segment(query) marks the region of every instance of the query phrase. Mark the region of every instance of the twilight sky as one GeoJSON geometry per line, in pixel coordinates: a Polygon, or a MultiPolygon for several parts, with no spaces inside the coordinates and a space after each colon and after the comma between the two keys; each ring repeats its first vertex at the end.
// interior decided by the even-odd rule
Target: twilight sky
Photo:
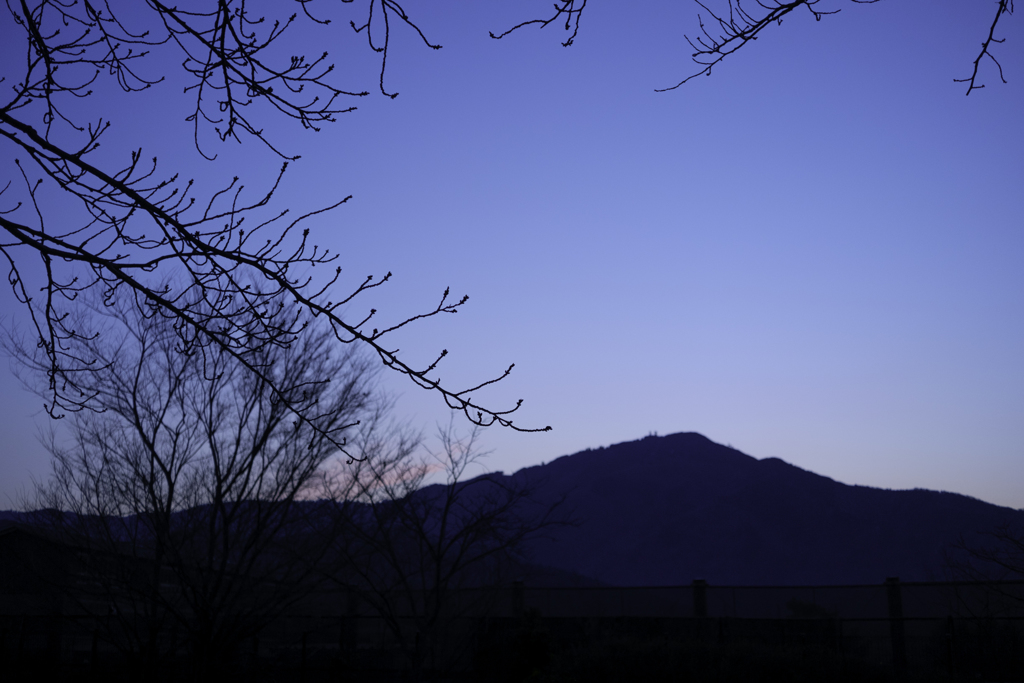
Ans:
{"type": "MultiPolygon", "coordinates": [[[[328,28],[305,25],[291,37],[310,56],[329,49],[341,86],[375,92],[318,134],[281,119],[264,119],[276,145],[300,155],[276,196],[277,206],[304,212],[351,194],[349,204],[310,223],[316,242],[339,253],[346,284],[393,271],[389,287],[353,304],[353,318],[373,305],[389,321],[432,307],[446,286],[471,300],[460,314],[428,321],[395,340],[409,359],[421,361],[448,348],[439,376],[454,385],[476,384],[516,362],[512,376],[479,397],[492,406],[526,399],[516,424],[555,428],[544,435],[488,429],[489,467],[510,471],[583,449],[659,434],[693,430],[759,458],[773,456],[849,484],[953,491],[1024,509],[1024,33],[1018,16],[1001,21],[1003,86],[993,65],[983,66],[985,88],[966,97],[963,83],[995,12],[993,3],[884,1],[873,5],[834,2],[843,12],[816,22],[805,12],[787,20],[704,76],[671,93],[654,93],[692,72],[684,35],[698,30],[694,3],[589,3],[575,45],[563,49],[561,28],[525,29],[498,42],[487,36],[549,9],[550,2],[409,1],[406,8],[441,51],[428,50],[408,29],[394,28],[386,81],[395,101],[376,92],[378,60],[348,26],[362,6],[331,5],[339,18],[328,28]]],[[[219,158],[205,162],[190,145],[189,109],[173,59],[152,62],[168,83],[128,99],[113,90],[82,104],[114,119],[103,153],[118,161],[134,146],[213,191],[240,174],[254,197],[263,193],[281,162],[257,142],[203,144],[219,158]]],[[[41,403],[7,371],[0,374],[0,509],[47,469],[47,456],[34,435],[46,422],[41,403]]],[[[427,427],[447,416],[440,398],[393,377],[400,414],[427,427]]],[[[8,289],[1,292],[0,307],[6,325],[24,320],[8,289]]],[[[0,145],[0,162],[9,172],[12,150],[0,145]]],[[[11,63],[11,43],[0,47],[0,62],[11,63]]],[[[13,31],[5,15],[0,34],[13,31]]]]}

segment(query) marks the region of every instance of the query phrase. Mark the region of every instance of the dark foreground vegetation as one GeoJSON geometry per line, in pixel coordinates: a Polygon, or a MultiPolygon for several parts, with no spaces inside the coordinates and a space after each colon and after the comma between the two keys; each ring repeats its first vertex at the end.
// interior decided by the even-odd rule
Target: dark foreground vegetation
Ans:
{"type": "MultiPolygon", "coordinates": [[[[941,628],[919,643],[914,664],[901,672],[889,661],[872,656],[872,643],[851,641],[844,650],[815,638],[782,643],[767,634],[778,629],[776,624],[746,625],[748,633],[731,641],[703,640],[685,636],[693,625],[639,625],[620,622],[596,625],[585,621],[503,620],[477,624],[478,631],[465,642],[468,657],[457,668],[424,669],[417,679],[404,664],[400,653],[390,648],[360,649],[322,642],[323,634],[295,633],[289,639],[265,643],[260,638],[226,658],[213,674],[221,681],[485,681],[499,683],[534,683],[646,681],[742,682],[885,681],[1024,681],[1024,629],[1019,625],[956,622],[962,633],[952,648],[941,628]]],[[[193,663],[184,655],[163,660],[158,667],[110,650],[81,633],[75,639],[82,649],[70,649],[47,635],[4,627],[2,661],[6,680],[121,681],[195,681],[193,663]]],[[[805,631],[829,630],[825,624],[804,625],[805,631]]]]}
{"type": "MultiPolygon", "coordinates": [[[[998,584],[921,584],[907,586],[907,595],[955,596],[949,616],[924,616],[923,602],[908,604],[906,615],[842,618],[821,604],[816,610],[790,599],[787,615],[777,618],[695,616],[684,608],[685,616],[566,616],[564,608],[551,617],[532,605],[544,594],[573,593],[590,597],[589,604],[576,601],[574,611],[591,613],[611,595],[627,595],[620,605],[627,612],[644,589],[595,588],[530,590],[520,584],[467,591],[448,597],[449,619],[440,619],[433,631],[417,630],[415,615],[399,618],[397,630],[369,603],[352,594],[326,593],[315,596],[208,663],[199,668],[183,635],[169,630],[156,657],[116,647],[109,637],[115,618],[52,614],[12,614],[16,598],[6,594],[0,622],[0,661],[6,680],[123,681],[191,681],[200,678],[221,681],[444,681],[510,683],[661,681],[727,682],[732,681],[1024,681],[1024,618],[1014,597],[1024,589],[1020,583],[998,584]],[[406,634],[414,644],[418,657],[411,657],[399,635],[406,634]]],[[[797,588],[762,588],[762,597],[781,597],[797,588]]],[[[892,583],[862,588],[883,596],[893,593],[892,583]]],[[[696,597],[697,586],[672,589],[696,597]]],[[[730,587],[709,587],[707,591],[728,592],[730,587]]]]}

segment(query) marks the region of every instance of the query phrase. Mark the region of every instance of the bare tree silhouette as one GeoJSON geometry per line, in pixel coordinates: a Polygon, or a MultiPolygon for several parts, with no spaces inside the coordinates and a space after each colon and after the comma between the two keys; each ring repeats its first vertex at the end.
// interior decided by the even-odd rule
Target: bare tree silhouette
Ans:
{"type": "Polygon", "coordinates": [[[424,451],[419,436],[385,422],[383,413],[359,426],[353,442],[360,459],[326,479],[330,513],[322,517],[332,544],[323,567],[329,572],[328,579],[359,596],[381,616],[408,661],[414,680],[419,680],[428,669],[442,671],[472,646],[456,628],[461,618],[485,614],[496,596],[494,589],[510,581],[526,541],[552,527],[572,523],[562,499],[543,504],[534,500],[533,484],[525,479],[492,474],[470,477],[471,470],[486,454],[478,449],[478,428],[461,438],[452,423],[439,430],[440,451],[424,451]],[[432,474],[440,474],[441,483],[426,485],[432,474]]]}
{"type": "MultiPolygon", "coordinates": [[[[822,0],[751,0],[745,3],[740,0],[694,0],[702,11],[698,13],[699,32],[693,37],[685,36],[694,51],[690,56],[699,69],[674,85],[656,90],[662,92],[676,89],[700,75],[710,75],[712,69],[732,54],[757,39],[763,31],[773,25],[781,26],[785,17],[795,11],[805,9],[818,21],[828,15],[838,14],[840,9],[819,9],[822,0]]],[[[996,37],[996,30],[1001,20],[1013,13],[1013,0],[996,0],[995,14],[969,76],[953,80],[967,84],[967,94],[986,86],[979,82],[981,64],[987,60],[995,64],[1001,82],[1006,83],[1000,62],[991,50],[1006,39],[996,37]]],[[[543,18],[524,21],[499,34],[491,33],[492,38],[500,39],[521,28],[528,26],[545,27],[552,24],[561,25],[570,36],[562,45],[571,46],[579,33],[580,21],[588,0],[558,0],[554,5],[554,13],[543,18]]],[[[882,0],[848,0],[855,4],[874,4],[882,0]]]]}
{"type": "MultiPolygon", "coordinates": [[[[267,345],[240,352],[246,362],[218,346],[205,353],[182,353],[174,319],[154,305],[149,314],[123,301],[81,309],[64,319],[83,332],[72,340],[74,353],[96,364],[64,369],[90,396],[90,409],[71,415],[71,442],[52,438],[53,475],[29,502],[34,520],[65,544],[79,549],[79,573],[86,578],[68,591],[84,611],[98,618],[108,640],[140,661],[147,672],[177,649],[171,630],[181,637],[198,678],[210,677],[241,640],[254,635],[317,583],[311,566],[326,546],[313,544],[296,506],[312,491],[326,465],[341,453],[335,444],[366,414],[372,414],[378,398],[373,385],[380,366],[351,347],[340,356],[328,330],[311,326],[292,346],[267,345]],[[265,368],[266,379],[247,370],[252,365],[265,368]]],[[[21,362],[44,376],[50,365],[45,349],[9,343],[21,362]]],[[[296,319],[295,304],[285,304],[278,315],[296,319]]]]}
{"type": "Polygon", "coordinates": [[[1005,605],[1020,604],[1024,599],[1015,584],[1024,579],[1024,527],[1008,523],[986,531],[978,532],[970,537],[961,536],[945,553],[946,565],[955,580],[981,583],[986,589],[1000,598],[996,604],[1005,605]]]}
{"type": "MultiPolygon", "coordinates": [[[[341,272],[336,255],[316,245],[305,223],[313,216],[332,211],[347,201],[345,197],[297,216],[273,206],[275,194],[292,158],[271,138],[277,121],[293,120],[304,129],[316,129],[352,108],[344,100],[367,95],[335,85],[336,73],[326,51],[314,57],[283,56],[278,43],[297,23],[327,26],[312,0],[299,2],[301,13],[288,15],[279,2],[265,5],[266,14],[254,14],[245,0],[218,0],[185,7],[155,0],[119,3],[109,0],[22,0],[8,3],[2,39],[16,42],[23,59],[1,66],[0,135],[14,158],[6,183],[0,184],[0,225],[8,237],[0,245],[9,267],[8,279],[18,300],[27,306],[40,346],[48,359],[49,391],[46,408],[53,417],[85,408],[96,394],[80,372],[95,359],[74,354],[91,352],[63,310],[85,290],[96,288],[107,303],[129,297],[139,309],[155,306],[172,319],[180,353],[228,354],[285,400],[289,396],[259,354],[269,347],[287,347],[299,340],[312,317],[325,319],[338,342],[371,348],[384,366],[435,392],[477,425],[498,424],[527,432],[510,417],[520,404],[497,410],[479,404],[473,395],[508,375],[512,366],[488,380],[458,388],[441,383],[434,373],[447,351],[422,366],[409,365],[389,342],[389,334],[426,318],[456,312],[468,301],[444,291],[435,305],[403,320],[377,324],[376,309],[351,318],[342,311],[363,294],[390,280],[371,276],[347,292],[331,294],[341,272]],[[138,146],[119,163],[97,153],[100,143],[115,134],[105,100],[93,91],[110,78],[127,94],[159,86],[168,63],[179,63],[187,82],[182,97],[191,98],[192,143],[207,160],[216,156],[202,148],[202,132],[212,130],[221,141],[254,138],[283,162],[275,181],[263,196],[247,199],[239,178],[210,193],[175,173],[167,174],[138,146]],[[334,276],[314,282],[304,270],[327,264],[334,276]],[[54,195],[70,204],[53,207],[54,195]]],[[[365,21],[349,23],[381,55],[380,90],[387,95],[384,80],[389,45],[396,25],[404,25],[429,47],[436,48],[395,0],[371,0],[361,5],[365,21]]],[[[314,418],[298,406],[297,417],[315,426],[314,418]]]]}

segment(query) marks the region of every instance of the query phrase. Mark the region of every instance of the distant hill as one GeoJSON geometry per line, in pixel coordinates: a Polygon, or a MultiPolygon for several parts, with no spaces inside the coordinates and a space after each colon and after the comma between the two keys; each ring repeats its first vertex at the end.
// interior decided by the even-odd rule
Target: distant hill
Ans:
{"type": "MultiPolygon", "coordinates": [[[[562,496],[577,525],[550,528],[527,549],[528,562],[510,569],[531,585],[600,585],[645,586],[688,584],[699,577],[714,585],[806,585],[877,584],[894,575],[905,581],[949,581],[944,554],[958,538],[977,539],[977,533],[1009,524],[1024,530],[1024,513],[958,494],[917,489],[896,491],[843,484],[773,458],[759,460],[693,432],[653,437],[578,453],[508,475],[497,473],[483,475],[499,483],[513,477],[535,489],[534,502],[543,509],[562,496]]],[[[24,513],[0,512],[0,523],[26,520],[24,513]]],[[[430,496],[438,488],[431,485],[416,495],[430,496]]],[[[481,496],[488,489],[473,488],[481,496]]]]}
{"type": "Polygon", "coordinates": [[[564,491],[580,525],[555,529],[531,547],[535,563],[593,578],[606,584],[642,586],[687,584],[697,577],[719,585],[877,584],[894,575],[905,581],[949,580],[942,552],[962,534],[967,537],[1009,522],[1024,527],[1024,513],[957,494],[924,490],[895,491],[843,484],[773,458],[759,460],[693,432],[659,436],[581,452],[514,473],[535,483],[540,500],[551,500],[564,491]]]}

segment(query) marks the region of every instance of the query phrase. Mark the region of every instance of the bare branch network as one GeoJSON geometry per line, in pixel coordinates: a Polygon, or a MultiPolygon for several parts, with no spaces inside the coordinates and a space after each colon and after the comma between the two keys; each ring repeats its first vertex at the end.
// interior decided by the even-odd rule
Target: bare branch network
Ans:
{"type": "MultiPolygon", "coordinates": [[[[271,139],[255,111],[295,120],[302,128],[315,129],[354,108],[343,100],[368,94],[339,88],[327,79],[334,71],[326,52],[314,58],[273,56],[269,48],[300,20],[296,14],[279,18],[251,15],[244,0],[217,0],[201,11],[166,5],[159,0],[120,5],[84,0],[8,0],[7,7],[23,42],[23,62],[3,67],[4,98],[0,103],[0,137],[16,150],[6,183],[0,183],[0,225],[6,233],[0,249],[8,264],[8,280],[18,300],[27,307],[40,346],[49,362],[48,412],[55,417],[89,407],[92,395],[76,373],[96,360],[80,356],[84,333],[73,325],[66,310],[84,290],[97,288],[108,305],[125,296],[147,315],[173,318],[181,354],[227,352],[288,400],[257,352],[267,347],[288,347],[298,341],[312,317],[326,319],[339,343],[369,346],[384,364],[425,389],[439,393],[449,407],[462,411],[475,425],[502,425],[527,432],[511,420],[521,401],[506,409],[488,408],[474,400],[474,393],[507,377],[512,366],[495,377],[461,389],[444,384],[434,375],[446,349],[424,367],[409,365],[387,341],[387,335],[423,319],[459,311],[468,298],[453,299],[447,289],[434,306],[398,323],[375,326],[375,309],[356,322],[341,315],[342,308],[390,279],[369,277],[342,296],[329,297],[341,274],[336,255],[313,242],[306,221],[344,205],[348,197],[300,215],[270,207],[291,159],[271,139]],[[192,99],[193,144],[207,160],[216,157],[201,148],[200,132],[210,127],[222,141],[254,137],[284,160],[274,183],[261,199],[245,199],[239,178],[204,197],[194,182],[159,172],[156,158],[146,158],[138,147],[120,167],[108,168],[95,153],[112,128],[105,118],[83,121],[81,104],[101,78],[112,78],[126,94],[147,90],[164,80],[148,74],[144,57],[164,56],[148,70],[155,73],[175,54],[189,81],[182,94],[192,99]],[[50,206],[54,193],[78,206],[78,220],[50,206]],[[315,283],[303,272],[320,265],[334,268],[326,282],[315,283]],[[44,276],[40,293],[32,292],[36,274],[29,264],[38,263],[44,276]],[[286,300],[298,304],[295,314],[281,315],[286,300]],[[148,31],[133,28],[148,21],[148,31]]],[[[369,0],[364,23],[351,27],[368,35],[371,48],[382,53],[380,79],[382,93],[392,23],[397,17],[436,50],[396,1],[369,0]]],[[[324,26],[330,21],[313,16],[311,0],[299,3],[305,18],[324,26]]],[[[311,420],[300,405],[292,406],[300,420],[311,420]]]]}
{"type": "MultiPolygon", "coordinates": [[[[704,11],[698,14],[700,34],[683,36],[694,50],[690,57],[699,69],[672,86],[656,89],[657,93],[671,91],[701,75],[710,75],[712,69],[732,54],[757,39],[764,30],[772,25],[780,26],[787,15],[801,8],[807,9],[817,22],[827,15],[839,14],[840,9],[822,10],[817,8],[822,0],[794,0],[790,2],[754,0],[744,3],[739,0],[693,0],[704,11]]],[[[973,64],[973,70],[967,78],[953,80],[968,84],[967,93],[986,87],[978,81],[981,64],[987,59],[996,66],[1001,82],[1006,83],[1001,64],[992,52],[993,45],[1003,43],[1005,39],[996,38],[996,29],[1001,19],[1013,12],[1013,0],[996,0],[996,12],[988,33],[973,64]]],[[[572,33],[562,46],[571,46],[578,34],[581,15],[587,4],[587,0],[558,0],[554,5],[554,16],[522,22],[499,34],[491,33],[491,38],[500,39],[521,28],[533,25],[543,28],[564,18],[564,30],[572,33]]],[[[856,4],[874,4],[881,0],[849,0],[856,4]]]]}
{"type": "MultiPolygon", "coordinates": [[[[1,66],[0,135],[15,151],[6,182],[0,180],[0,225],[6,233],[0,249],[9,266],[8,279],[18,299],[28,307],[39,342],[50,361],[50,414],[86,408],[90,394],[65,369],[91,361],[76,356],[73,342],[82,335],[68,324],[65,310],[83,290],[97,287],[108,302],[127,295],[148,312],[175,319],[183,353],[204,353],[213,345],[244,360],[244,351],[294,343],[309,318],[274,316],[283,295],[299,304],[304,314],[327,319],[341,344],[366,344],[388,366],[424,388],[441,394],[448,406],[463,411],[475,424],[511,426],[517,404],[501,411],[478,404],[472,395],[507,376],[511,369],[464,389],[443,385],[434,373],[446,351],[424,366],[408,365],[384,337],[419,320],[457,311],[467,300],[442,295],[436,305],[399,323],[374,326],[376,310],[357,321],[341,316],[341,308],[390,278],[370,278],[340,297],[327,296],[340,279],[335,257],[311,239],[307,220],[339,207],[345,199],[297,216],[270,206],[291,157],[274,142],[262,119],[265,115],[315,130],[354,109],[349,100],[369,93],[340,87],[327,51],[311,57],[281,54],[281,44],[301,24],[330,25],[313,0],[299,0],[300,14],[252,14],[245,0],[210,0],[184,8],[157,0],[8,0],[4,39],[8,48],[20,38],[21,57],[1,66]],[[105,116],[84,116],[83,99],[96,104],[92,89],[109,79],[128,94],[160,85],[168,59],[180,65],[187,82],[181,95],[189,99],[193,144],[207,160],[217,156],[201,144],[203,131],[211,131],[222,141],[255,138],[284,161],[276,181],[261,199],[247,199],[240,179],[205,195],[192,182],[164,172],[137,145],[124,162],[101,161],[95,153],[112,128],[105,116]],[[327,264],[336,269],[326,283],[314,283],[303,271],[327,264]],[[79,208],[78,219],[50,204],[54,195],[69,199],[79,208]],[[45,282],[37,295],[34,291],[32,263],[38,263],[45,282]]],[[[817,20],[838,10],[819,10],[820,0],[698,0],[700,33],[689,39],[698,71],[665,90],[674,89],[714,67],[794,11],[805,7],[817,20]]],[[[402,27],[431,49],[439,49],[396,0],[342,0],[362,17],[348,24],[380,56],[379,91],[393,98],[384,81],[394,30],[402,27]]],[[[967,93],[980,88],[983,62],[991,61],[1005,81],[995,48],[1004,41],[996,28],[1014,9],[1012,0],[996,0],[996,12],[967,79],[967,93]]],[[[500,38],[527,26],[560,25],[569,35],[566,47],[576,39],[588,0],[556,0],[551,15],[522,22],[493,37],[500,38]]],[[[266,380],[266,369],[250,361],[249,370],[266,380]]]]}

